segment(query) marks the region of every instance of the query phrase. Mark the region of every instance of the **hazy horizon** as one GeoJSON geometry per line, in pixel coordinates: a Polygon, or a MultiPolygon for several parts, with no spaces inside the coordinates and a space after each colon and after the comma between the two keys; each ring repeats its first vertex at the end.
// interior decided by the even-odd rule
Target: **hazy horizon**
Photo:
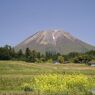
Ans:
{"type": "Polygon", "coordinates": [[[64,32],[68,32],[77,38],[78,38],[81,40],[86,42],[87,43],[95,46],[95,36],[94,38],[95,32],[95,27],[94,29],[95,21],[95,0],[0,0],[0,46],[7,44],[14,46],[18,44],[22,41],[26,39],[28,37],[34,34],[39,31],[43,30],[54,29],[60,29],[66,31],[64,32]]]}

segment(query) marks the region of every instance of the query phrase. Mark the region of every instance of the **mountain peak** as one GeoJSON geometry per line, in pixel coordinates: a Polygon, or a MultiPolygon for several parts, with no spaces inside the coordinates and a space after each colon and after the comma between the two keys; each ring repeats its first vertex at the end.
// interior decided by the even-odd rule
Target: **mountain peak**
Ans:
{"type": "MultiPolygon", "coordinates": [[[[52,41],[58,40],[56,39],[62,36],[68,39],[74,41],[72,40],[76,40],[76,38],[72,36],[69,32],[64,32],[64,30],[56,29],[52,30],[48,30],[42,31],[42,34],[45,36],[47,36],[47,37],[45,37],[46,39],[48,37],[49,38],[48,36],[51,36],[51,38],[54,40],[52,41]]],[[[40,33],[40,32],[39,31],[39,33],[40,33]]]]}

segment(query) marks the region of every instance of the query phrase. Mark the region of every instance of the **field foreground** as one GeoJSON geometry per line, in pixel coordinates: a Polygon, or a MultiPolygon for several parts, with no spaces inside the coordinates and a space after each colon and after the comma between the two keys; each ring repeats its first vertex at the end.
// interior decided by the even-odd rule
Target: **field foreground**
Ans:
{"type": "MultiPolygon", "coordinates": [[[[31,94],[30,92],[26,93],[22,88],[22,84],[25,83],[26,83],[30,84],[32,79],[35,77],[42,75],[46,75],[50,74],[52,75],[56,74],[60,75],[59,74],[63,75],[66,74],[64,75],[81,74],[86,75],[89,79],[93,80],[94,83],[95,81],[95,67],[92,67],[82,64],[83,65],[79,64],[57,64],[59,65],[52,64],[48,64],[48,63],[44,64],[40,64],[34,63],[36,64],[31,63],[28,63],[20,61],[0,61],[0,93],[2,93],[2,95],[10,95],[8,94],[9,92],[10,94],[11,95],[15,94],[13,95],[36,95],[33,91],[31,94]]],[[[76,94],[72,94],[70,95],[74,95],[76,94]]],[[[66,95],[68,94],[63,94],[66,95]]],[[[39,94],[38,92],[37,94],[39,94]]],[[[53,95],[55,95],[54,93],[53,95]]],[[[56,95],[58,95],[57,93],[56,95]]],[[[91,95],[90,93],[89,95],[91,95]]]]}

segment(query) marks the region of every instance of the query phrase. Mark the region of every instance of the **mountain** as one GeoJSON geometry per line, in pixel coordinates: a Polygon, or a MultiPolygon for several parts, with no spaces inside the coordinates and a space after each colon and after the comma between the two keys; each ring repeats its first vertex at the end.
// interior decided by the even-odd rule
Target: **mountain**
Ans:
{"type": "Polygon", "coordinates": [[[15,49],[17,50],[22,49],[25,53],[25,49],[27,48],[31,48],[29,49],[34,50],[41,52],[41,53],[50,52],[55,52],[63,54],[67,54],[71,52],[85,52],[91,50],[95,50],[95,47],[88,44],[74,37],[69,33],[65,32],[62,30],[48,30],[46,31],[42,31],[38,32],[32,36],[31,36],[16,46],[15,49]]]}

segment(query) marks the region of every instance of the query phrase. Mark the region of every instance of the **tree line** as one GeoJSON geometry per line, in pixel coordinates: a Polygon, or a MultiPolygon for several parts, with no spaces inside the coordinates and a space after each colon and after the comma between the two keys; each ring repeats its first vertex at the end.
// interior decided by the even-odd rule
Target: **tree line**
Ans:
{"type": "Polygon", "coordinates": [[[0,47],[0,60],[17,60],[29,62],[38,63],[42,63],[46,62],[51,63],[55,62],[64,63],[72,63],[70,62],[75,63],[88,63],[90,61],[95,59],[95,50],[92,50],[85,53],[72,52],[66,55],[63,55],[59,53],[53,53],[49,51],[48,50],[45,54],[41,54],[41,53],[34,50],[32,50],[32,51],[28,48],[27,47],[24,53],[21,49],[18,51],[14,51],[16,50],[12,47],[8,45],[3,46],[5,47],[0,47]]]}

